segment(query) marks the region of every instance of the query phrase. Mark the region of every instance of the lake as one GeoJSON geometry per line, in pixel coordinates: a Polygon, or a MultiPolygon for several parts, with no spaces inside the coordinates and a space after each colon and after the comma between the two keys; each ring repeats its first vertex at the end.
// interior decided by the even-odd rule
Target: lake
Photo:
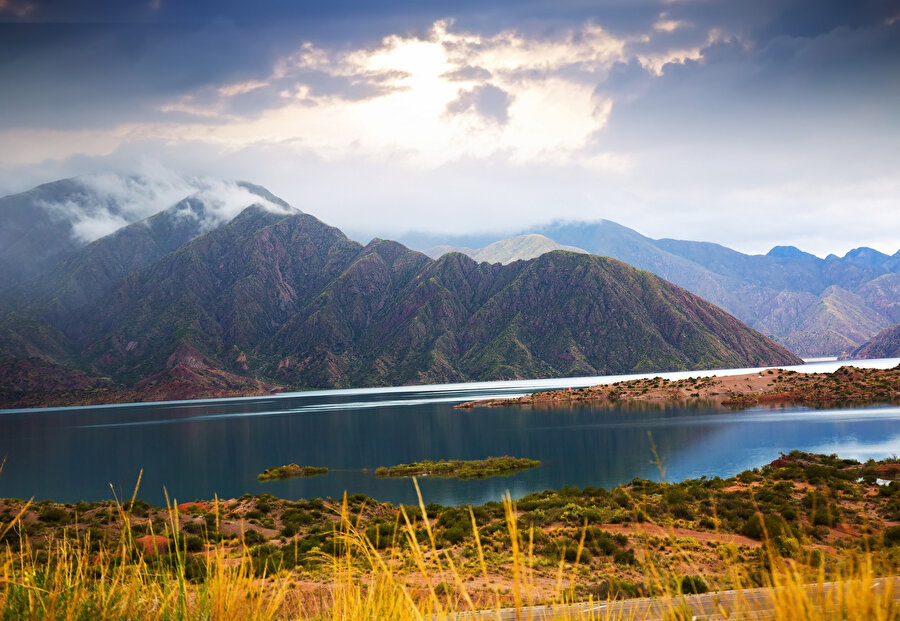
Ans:
{"type": "MultiPolygon", "coordinates": [[[[531,492],[568,485],[610,487],[637,477],[674,480],[703,476],[729,476],[767,463],[793,449],[864,459],[900,454],[900,408],[892,406],[817,410],[799,407],[758,408],[736,412],[714,405],[584,405],[562,408],[495,408],[453,409],[454,404],[472,399],[520,395],[540,389],[584,386],[630,378],[660,376],[669,378],[747,372],[732,370],[394,388],[316,391],[267,397],[87,407],[0,411],[0,459],[7,458],[0,480],[0,497],[49,498],[63,502],[129,497],[141,470],[143,475],[139,498],[162,505],[165,491],[179,502],[264,492],[291,499],[362,493],[383,501],[415,503],[415,491],[409,479],[376,479],[374,468],[424,459],[473,459],[504,455],[541,459],[542,467],[506,477],[469,481],[427,478],[420,480],[425,501],[446,504],[476,504],[498,499],[508,490],[515,499],[531,492]],[[327,476],[263,483],[255,477],[266,468],[293,462],[332,469],[327,476]],[[653,462],[652,445],[663,459],[664,473],[653,462]]],[[[801,371],[828,371],[847,363],[818,362],[792,368],[801,371]]],[[[857,366],[889,368],[900,360],[854,361],[857,366]]]]}

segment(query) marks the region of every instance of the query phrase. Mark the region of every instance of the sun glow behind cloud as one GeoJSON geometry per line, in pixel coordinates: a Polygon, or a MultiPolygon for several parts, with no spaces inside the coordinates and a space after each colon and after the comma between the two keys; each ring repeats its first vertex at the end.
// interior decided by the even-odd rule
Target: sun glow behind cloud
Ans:
{"type": "MultiPolygon", "coordinates": [[[[612,108],[612,100],[595,95],[593,80],[560,76],[559,69],[573,66],[585,76],[607,69],[622,56],[623,44],[592,25],[561,39],[540,42],[508,31],[489,38],[451,31],[449,22],[440,21],[425,38],[390,36],[375,49],[333,54],[305,43],[297,53],[279,62],[263,87],[259,82],[221,86],[218,90],[223,98],[269,87],[278,88],[284,104],[265,111],[256,119],[232,122],[211,132],[202,127],[178,128],[179,137],[195,135],[237,147],[250,141],[287,142],[329,160],[356,157],[396,161],[415,168],[431,168],[463,158],[503,157],[514,163],[584,163],[594,167],[614,160],[581,153],[595,133],[603,128],[612,108]],[[292,77],[311,71],[346,80],[349,84],[370,83],[378,86],[371,97],[349,98],[337,93],[318,95],[303,82],[285,85],[292,77]],[[506,109],[489,115],[477,104],[455,111],[451,103],[486,86],[505,95],[506,109]],[[467,67],[478,67],[479,75],[465,80],[454,74],[467,67]]],[[[624,158],[617,158],[614,168],[625,167],[624,158]]]]}
{"type": "MultiPolygon", "coordinates": [[[[413,168],[432,168],[464,158],[487,159],[499,157],[514,164],[570,164],[624,170],[628,167],[627,156],[586,150],[593,136],[604,127],[613,108],[612,98],[594,93],[597,77],[623,58],[626,43],[593,24],[544,40],[506,31],[490,37],[453,31],[451,22],[437,21],[425,37],[390,35],[375,48],[335,52],[304,43],[296,52],[278,61],[268,76],[206,88],[165,103],[159,110],[188,117],[188,121],[129,124],[88,136],[91,154],[107,152],[125,140],[161,139],[169,143],[200,141],[228,149],[240,149],[249,145],[276,144],[332,161],[351,157],[393,162],[413,168]],[[263,94],[271,101],[251,115],[233,111],[233,103],[243,97],[263,94]],[[316,80],[338,84],[329,91],[317,87],[316,80]],[[468,77],[460,77],[466,68],[478,68],[468,77]]],[[[7,134],[4,142],[29,141],[31,148],[8,150],[3,163],[18,164],[71,156],[84,147],[83,138],[40,140],[40,133],[7,134]],[[41,151],[36,145],[43,145],[53,152],[41,151]]]]}

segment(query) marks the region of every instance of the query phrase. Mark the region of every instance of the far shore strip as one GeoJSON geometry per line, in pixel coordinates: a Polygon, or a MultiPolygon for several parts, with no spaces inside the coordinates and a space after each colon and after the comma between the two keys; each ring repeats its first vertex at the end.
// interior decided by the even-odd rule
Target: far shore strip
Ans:
{"type": "Polygon", "coordinates": [[[900,401],[900,366],[888,369],[878,369],[843,366],[831,373],[799,373],[793,370],[771,369],[739,375],[716,376],[689,378],[673,381],[658,377],[617,382],[585,388],[542,391],[516,398],[468,401],[454,406],[459,409],[531,405],[548,405],[592,401],[611,402],[716,400],[727,406],[741,408],[761,404],[895,403],[900,401]]]}

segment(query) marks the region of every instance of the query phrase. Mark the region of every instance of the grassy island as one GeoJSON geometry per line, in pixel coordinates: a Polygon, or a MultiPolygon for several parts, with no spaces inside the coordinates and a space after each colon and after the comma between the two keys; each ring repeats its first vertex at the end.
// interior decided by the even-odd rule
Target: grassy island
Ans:
{"type": "Polygon", "coordinates": [[[266,481],[323,475],[328,473],[328,467],[300,466],[295,463],[267,469],[257,476],[260,481],[266,481]]]}
{"type": "Polygon", "coordinates": [[[538,467],[541,461],[524,458],[515,458],[507,456],[501,457],[492,457],[482,460],[450,460],[432,461],[428,460],[389,467],[380,467],[376,469],[376,477],[391,477],[432,476],[465,479],[505,476],[519,471],[538,467]]]}
{"type": "Polygon", "coordinates": [[[518,398],[472,401],[456,405],[457,409],[530,405],[548,406],[581,402],[691,401],[696,400],[715,401],[736,409],[763,404],[798,404],[811,405],[897,403],[900,399],[900,366],[889,369],[873,369],[844,366],[831,373],[800,373],[791,370],[771,369],[742,375],[693,377],[674,381],[659,377],[630,380],[578,389],[555,390],[538,392],[518,398]]]}

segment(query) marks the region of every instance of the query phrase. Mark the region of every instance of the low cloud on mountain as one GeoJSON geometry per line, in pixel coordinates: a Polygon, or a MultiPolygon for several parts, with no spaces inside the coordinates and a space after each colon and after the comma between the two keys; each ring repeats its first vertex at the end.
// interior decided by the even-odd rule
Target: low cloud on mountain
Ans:
{"type": "Polygon", "coordinates": [[[210,230],[230,220],[248,206],[257,204],[273,212],[286,213],[287,209],[253,193],[247,188],[235,182],[207,177],[184,177],[160,166],[145,165],[141,174],[130,175],[107,173],[81,176],[76,180],[85,191],[61,200],[42,200],[39,204],[60,219],[72,223],[72,238],[79,243],[87,243],[109,234],[130,223],[141,220],[173,206],[189,197],[195,198],[204,204],[202,215],[186,207],[181,210],[186,218],[201,219],[200,231],[210,230]]]}

